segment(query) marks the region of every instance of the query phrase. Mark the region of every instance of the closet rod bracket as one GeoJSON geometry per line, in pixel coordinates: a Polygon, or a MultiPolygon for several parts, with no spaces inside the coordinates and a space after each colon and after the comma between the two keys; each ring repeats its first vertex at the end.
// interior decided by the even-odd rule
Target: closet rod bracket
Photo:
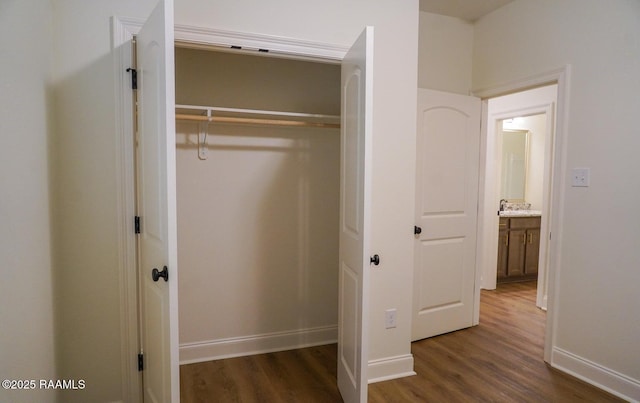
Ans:
{"type": "Polygon", "coordinates": [[[201,160],[207,160],[208,158],[207,134],[208,130],[208,122],[200,122],[198,125],[199,129],[198,140],[198,158],[201,160]]]}

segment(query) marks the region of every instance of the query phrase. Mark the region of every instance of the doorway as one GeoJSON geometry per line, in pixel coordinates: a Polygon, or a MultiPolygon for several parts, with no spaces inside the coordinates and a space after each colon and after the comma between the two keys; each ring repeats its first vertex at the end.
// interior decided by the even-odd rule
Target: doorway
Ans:
{"type": "MultiPolygon", "coordinates": [[[[339,104],[340,136],[333,149],[339,149],[339,158],[330,158],[327,166],[322,167],[323,154],[312,156],[306,154],[310,146],[309,139],[291,138],[291,133],[274,135],[267,133],[252,133],[243,135],[253,141],[258,140],[258,144],[229,144],[223,140],[216,151],[233,153],[241,150],[253,153],[262,151],[284,153],[292,144],[297,155],[293,158],[276,155],[276,171],[282,171],[283,164],[289,168],[284,173],[293,175],[297,191],[284,191],[303,201],[300,208],[282,207],[275,203],[271,204],[289,213],[289,218],[278,217],[274,225],[297,226],[292,232],[304,234],[300,248],[300,237],[290,245],[279,245],[281,250],[303,254],[295,259],[294,269],[304,265],[317,257],[305,246],[313,240],[306,231],[310,224],[307,216],[335,203],[326,200],[313,208],[309,207],[311,190],[323,192],[322,186],[310,186],[308,178],[319,177],[318,183],[332,183],[326,179],[332,168],[340,167],[338,184],[340,197],[334,209],[339,211],[339,221],[326,218],[318,220],[318,226],[330,232],[335,225],[339,227],[339,253],[336,276],[329,276],[331,283],[338,279],[337,300],[337,326],[315,326],[298,329],[289,330],[291,315],[285,315],[285,310],[298,308],[325,309],[327,304],[320,301],[310,302],[300,299],[300,290],[316,294],[322,299],[326,291],[316,286],[322,281],[316,281],[305,273],[296,275],[274,275],[276,281],[270,288],[271,298],[258,300],[262,303],[275,303],[278,307],[270,318],[263,318],[260,303],[249,309],[247,315],[230,314],[232,323],[265,325],[268,333],[243,335],[236,337],[225,337],[207,345],[231,342],[226,345],[233,350],[236,345],[248,340],[266,351],[274,351],[328,342],[324,339],[314,343],[306,332],[332,330],[338,343],[338,358],[337,382],[341,393],[347,402],[366,398],[366,373],[367,355],[364,350],[366,331],[368,272],[364,269],[370,261],[363,259],[369,248],[370,202],[371,187],[372,91],[373,82],[371,73],[373,41],[373,27],[367,27],[346,54],[340,66],[339,104]],[[283,284],[298,280],[293,299],[286,299],[283,284]],[[284,337],[287,344],[294,340],[294,346],[289,345],[274,347],[270,344],[284,337]],[[262,142],[276,138],[276,146],[269,144],[265,146],[262,142]],[[273,329],[274,326],[283,324],[285,330],[273,329]],[[308,167],[314,168],[317,176],[308,171],[308,167]]],[[[286,116],[296,124],[285,124],[279,121],[249,117],[242,120],[250,126],[259,120],[264,124],[289,127],[298,130],[303,127],[316,129],[332,127],[316,120],[326,118],[322,114],[308,113],[303,117],[314,120],[309,125],[297,120],[302,116],[297,112],[268,111],[233,107],[205,107],[194,105],[177,105],[176,110],[194,110],[207,113],[198,115],[177,113],[176,118],[202,120],[206,122],[239,122],[236,118],[227,114],[269,115],[286,116]],[[212,113],[223,114],[218,118],[212,113]]],[[[244,172],[252,186],[260,188],[266,185],[271,195],[271,181],[256,180],[255,175],[245,173],[246,167],[255,165],[255,160],[245,158],[235,169],[218,166],[216,170],[220,181],[228,187],[232,181],[235,173],[244,172]]],[[[261,195],[253,195],[260,208],[240,208],[241,212],[249,215],[262,212],[261,217],[269,216],[274,212],[264,208],[269,206],[261,195]]],[[[288,229],[275,229],[267,225],[260,238],[278,242],[286,238],[288,229]]],[[[276,269],[264,271],[256,278],[250,275],[244,281],[250,285],[260,285],[275,280],[270,278],[276,269]]],[[[207,131],[203,135],[201,127],[198,137],[198,159],[207,159],[207,131]]],[[[241,305],[253,297],[250,286],[248,290],[232,290],[240,298],[237,302],[241,305]]],[[[234,220],[218,236],[231,238],[241,243],[247,238],[230,235],[234,220]]],[[[293,84],[289,90],[303,98],[309,95],[301,86],[293,84]]],[[[235,209],[253,196],[244,194],[240,199],[236,198],[230,204],[235,209]]],[[[228,297],[233,282],[228,282],[222,277],[223,288],[220,292],[228,297]]],[[[255,258],[238,266],[239,271],[256,264],[255,258]]],[[[261,255],[274,256],[271,248],[259,247],[261,255]]],[[[285,90],[281,87],[272,96],[261,94],[263,98],[270,100],[285,90]]],[[[217,312],[229,305],[224,297],[222,303],[215,306],[217,312]]],[[[300,326],[300,315],[293,315],[294,326],[300,326]]],[[[239,234],[251,237],[255,233],[243,231],[242,225],[239,234]]],[[[245,257],[241,246],[235,246],[241,258],[245,257]]],[[[320,269],[329,269],[333,264],[319,264],[320,269]]],[[[322,138],[320,150],[332,147],[324,143],[322,138]]],[[[199,212],[211,210],[205,206],[195,210],[199,212]]],[[[255,228],[256,221],[250,220],[249,228],[255,228]]],[[[265,169],[261,163],[252,171],[265,169]]],[[[215,193],[223,193],[227,190],[224,186],[215,193]]],[[[317,319],[304,314],[306,321],[317,319]]],[[[319,236],[319,244],[325,244],[323,236],[319,236]]],[[[272,164],[264,164],[270,167],[267,172],[273,171],[272,164]]],[[[298,106],[303,103],[298,100],[292,104],[298,106]]],[[[230,250],[223,250],[218,256],[222,256],[230,250]]],[[[284,76],[289,77],[291,73],[285,71],[284,76]]],[[[329,198],[337,192],[329,192],[329,198]]],[[[224,216],[219,219],[223,221],[229,217],[224,216]]],[[[196,80],[196,87],[202,84],[196,80]]],[[[266,265],[272,263],[266,258],[266,265]]],[[[262,225],[264,220],[257,220],[262,225]]]]}
{"type": "MultiPolygon", "coordinates": [[[[500,200],[498,209],[499,221],[499,230],[497,254],[497,285],[510,282],[537,281],[539,274],[544,274],[546,266],[545,256],[547,248],[546,239],[541,239],[541,220],[548,213],[548,209],[543,202],[544,184],[550,182],[544,178],[545,144],[550,135],[547,131],[547,115],[543,113],[497,120],[496,125],[496,144],[498,149],[496,162],[498,177],[498,193],[500,200]]],[[[543,304],[538,303],[539,307],[544,308],[543,304]]],[[[541,289],[542,296],[547,294],[541,289]]]]}
{"type": "Polygon", "coordinates": [[[484,175],[482,221],[483,226],[482,239],[483,246],[479,253],[486,257],[482,271],[482,289],[495,289],[497,281],[498,251],[500,235],[499,216],[529,215],[526,210],[540,211],[540,239],[539,257],[537,305],[545,310],[547,305],[547,274],[551,208],[555,122],[555,112],[557,100],[557,84],[537,88],[492,98],[487,100],[486,125],[483,148],[485,167],[484,175]],[[525,150],[522,150],[522,176],[518,181],[521,190],[506,192],[502,173],[507,169],[509,164],[503,160],[503,139],[505,130],[521,130],[526,129],[525,150]]]}
{"type": "Polygon", "coordinates": [[[340,65],[269,57],[258,52],[244,53],[232,50],[177,48],[175,52],[176,66],[176,104],[180,114],[176,124],[177,191],[180,341],[180,364],[334,343],[337,337],[338,305],[338,259],[340,163],[340,65]],[[286,119],[296,123],[309,123],[310,117],[302,114],[312,114],[316,123],[328,122],[327,126],[283,126],[286,119]],[[206,112],[223,121],[194,121],[188,119],[206,112]]]}
{"type": "MultiPolygon", "coordinates": [[[[529,276],[537,279],[537,292],[536,305],[544,310],[549,308],[549,295],[553,292],[549,274],[555,258],[556,248],[551,241],[552,222],[557,222],[557,203],[560,168],[558,162],[562,133],[557,130],[559,94],[561,90],[560,82],[564,82],[564,71],[556,79],[523,88],[515,85],[510,90],[494,95],[490,93],[484,97],[481,157],[481,193],[479,207],[480,212],[476,288],[478,305],[480,289],[494,290],[498,282],[498,273],[507,263],[504,254],[509,242],[510,219],[505,216],[520,217],[532,216],[526,209],[539,211],[539,228],[532,228],[533,218],[522,229],[515,226],[512,241],[522,242],[515,247],[515,260],[525,260],[524,255],[518,257],[516,247],[524,253],[529,242],[536,244],[536,236],[539,242],[537,276],[529,276]],[[541,179],[533,179],[524,175],[518,183],[523,189],[520,196],[501,194],[502,170],[508,165],[502,161],[502,144],[501,139],[505,121],[513,130],[526,129],[523,134],[527,133],[530,149],[523,162],[523,173],[541,179]],[[534,120],[533,116],[541,116],[544,123],[538,122],[536,132],[544,132],[544,145],[538,142],[533,147],[530,141],[534,135],[529,128],[517,127],[525,122],[534,120]],[[527,180],[539,182],[526,193],[527,180]],[[531,159],[531,147],[538,148],[537,155],[531,159]],[[509,198],[515,199],[510,204],[509,198]],[[535,202],[530,203],[527,197],[535,202]]],[[[548,325],[545,341],[545,361],[549,361],[552,331],[548,325]]],[[[527,275],[524,269],[514,279],[524,279],[527,275]]],[[[476,321],[479,322],[479,306],[476,321]]],[[[547,325],[551,324],[549,315],[547,325]]]]}
{"type": "MultiPolygon", "coordinates": [[[[186,380],[199,376],[208,383],[227,383],[238,378],[223,370],[236,362],[264,363],[264,353],[282,352],[271,356],[306,355],[310,346],[336,351],[338,312],[338,275],[340,159],[340,65],[270,57],[256,52],[175,47],[176,105],[179,114],[176,122],[177,218],[178,225],[179,305],[181,397],[201,390],[186,380]],[[221,121],[205,122],[189,120],[193,114],[209,112],[221,121]],[[284,126],[285,122],[308,123],[310,118],[302,114],[313,114],[318,126],[284,126]],[[216,108],[200,110],[196,106],[216,108]],[[282,125],[270,124],[277,119],[282,125]]],[[[242,369],[255,384],[265,372],[255,364],[242,369]]],[[[318,371],[331,386],[337,392],[336,368],[330,372],[318,371]]],[[[327,363],[321,360],[321,370],[337,362],[333,356],[327,363]]]]}

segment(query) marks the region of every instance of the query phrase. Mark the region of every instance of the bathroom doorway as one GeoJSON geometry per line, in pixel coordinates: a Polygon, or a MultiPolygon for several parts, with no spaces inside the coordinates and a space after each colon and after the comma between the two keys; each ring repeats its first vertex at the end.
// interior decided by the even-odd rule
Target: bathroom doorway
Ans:
{"type": "MultiPolygon", "coordinates": [[[[557,83],[485,100],[486,117],[482,148],[484,164],[481,187],[481,226],[479,237],[480,289],[496,289],[498,274],[498,253],[500,241],[506,241],[504,231],[501,238],[501,232],[512,228],[500,228],[500,215],[527,216],[532,212],[540,218],[539,231],[538,276],[538,288],[536,305],[543,309],[547,308],[549,244],[551,217],[551,197],[554,153],[555,115],[557,99],[557,83]],[[515,143],[520,143],[522,150],[519,156],[503,147],[504,132],[521,138],[515,143]]],[[[523,233],[515,233],[512,242],[517,240],[527,244],[536,234],[525,230],[535,224],[526,223],[523,233]]]]}
{"type": "MultiPolygon", "coordinates": [[[[498,142],[498,131],[505,130],[505,124],[520,124],[517,119],[543,115],[545,122],[544,156],[541,164],[539,156],[535,162],[530,159],[524,162],[528,171],[538,174],[542,171],[543,183],[537,192],[542,192],[542,201],[539,208],[533,203],[528,207],[527,195],[519,204],[509,206],[512,210],[529,208],[540,211],[539,233],[528,234],[527,228],[520,228],[520,233],[515,234],[520,242],[529,242],[530,237],[538,236],[540,243],[538,257],[539,262],[537,278],[536,306],[545,310],[550,306],[547,316],[544,343],[544,360],[549,362],[551,353],[553,299],[549,300],[548,295],[554,291],[548,287],[555,277],[549,277],[549,266],[557,259],[558,250],[552,243],[551,228],[558,230],[561,169],[559,163],[561,155],[562,139],[566,134],[562,131],[557,131],[556,126],[562,128],[566,79],[564,70],[547,74],[544,80],[540,78],[490,90],[482,91],[477,94],[483,98],[480,177],[480,187],[476,297],[477,307],[475,324],[480,322],[480,300],[481,290],[496,290],[498,274],[498,247],[500,240],[500,200],[505,198],[500,196],[501,171],[502,165],[501,146],[498,142]]],[[[532,147],[530,133],[528,147],[532,147]]],[[[517,126],[510,129],[518,130],[517,126]]]]}
{"type": "Polygon", "coordinates": [[[537,281],[540,266],[541,246],[543,259],[546,254],[546,244],[541,239],[541,225],[543,211],[548,214],[548,209],[544,202],[545,144],[549,135],[547,128],[547,113],[542,113],[497,120],[495,129],[497,153],[496,164],[498,176],[498,185],[499,205],[498,209],[499,225],[497,256],[497,284],[514,282],[537,281]]]}

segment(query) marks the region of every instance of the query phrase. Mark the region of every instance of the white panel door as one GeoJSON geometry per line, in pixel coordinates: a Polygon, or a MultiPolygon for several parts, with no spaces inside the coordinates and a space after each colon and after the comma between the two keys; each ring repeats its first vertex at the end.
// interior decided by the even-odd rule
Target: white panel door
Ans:
{"type": "Polygon", "coordinates": [[[368,320],[368,285],[370,258],[369,253],[371,190],[372,126],[372,85],[373,27],[367,27],[354,44],[345,57],[342,63],[342,89],[341,112],[342,116],[341,151],[340,240],[339,263],[339,317],[338,352],[338,386],[344,401],[348,403],[367,401],[367,378],[368,352],[366,331],[368,320]]]}
{"type": "Polygon", "coordinates": [[[415,255],[414,278],[412,340],[417,340],[472,326],[474,301],[479,154],[480,126],[480,100],[473,97],[421,89],[418,93],[416,215],[421,232],[417,237],[415,255]]]}
{"type": "Polygon", "coordinates": [[[138,102],[138,127],[139,135],[137,148],[138,198],[138,214],[141,218],[141,232],[139,240],[139,273],[141,317],[141,340],[144,359],[143,385],[145,402],[179,402],[177,268],[176,190],[175,183],[175,131],[173,5],[172,0],[165,0],[160,2],[142,28],[137,38],[138,102]],[[153,272],[168,273],[165,277],[153,276],[153,272]]]}

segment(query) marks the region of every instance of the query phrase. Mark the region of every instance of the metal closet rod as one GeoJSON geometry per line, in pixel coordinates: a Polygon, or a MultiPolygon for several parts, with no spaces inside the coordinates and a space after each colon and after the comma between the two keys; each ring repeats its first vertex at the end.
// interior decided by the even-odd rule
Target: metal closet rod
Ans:
{"type": "Polygon", "coordinates": [[[237,113],[244,113],[246,114],[308,119],[324,119],[339,120],[339,116],[335,115],[312,114],[302,113],[263,110],[247,109],[186,105],[176,105],[176,109],[182,109],[206,112],[206,115],[196,115],[192,114],[176,113],[176,120],[182,120],[225,123],[236,123],[304,127],[340,128],[340,123],[334,123],[304,120],[295,120],[264,118],[257,118],[222,116],[217,116],[212,112],[237,113]]]}

